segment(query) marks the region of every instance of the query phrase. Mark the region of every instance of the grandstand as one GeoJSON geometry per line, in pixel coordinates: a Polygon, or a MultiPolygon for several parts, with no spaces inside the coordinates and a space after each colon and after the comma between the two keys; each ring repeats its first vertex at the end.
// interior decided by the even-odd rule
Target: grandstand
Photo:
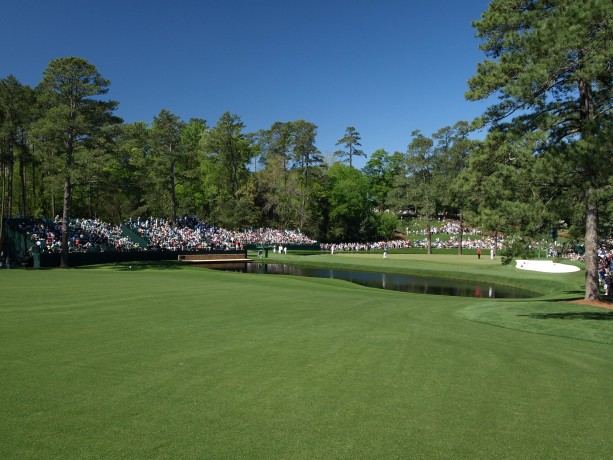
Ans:
{"type": "MultiPolygon", "coordinates": [[[[176,260],[178,254],[192,253],[231,252],[243,252],[250,247],[280,244],[285,246],[319,248],[316,242],[296,230],[283,230],[264,228],[252,228],[236,231],[219,228],[191,216],[185,216],[174,224],[171,220],[161,218],[131,219],[119,225],[110,224],[96,219],[74,219],[69,222],[68,246],[71,266],[134,260],[176,260]]],[[[59,255],[61,251],[61,223],[58,219],[54,220],[35,218],[7,219],[4,223],[3,253],[15,264],[22,264],[24,260],[32,259],[32,265],[39,267],[59,266],[59,255]]]]}

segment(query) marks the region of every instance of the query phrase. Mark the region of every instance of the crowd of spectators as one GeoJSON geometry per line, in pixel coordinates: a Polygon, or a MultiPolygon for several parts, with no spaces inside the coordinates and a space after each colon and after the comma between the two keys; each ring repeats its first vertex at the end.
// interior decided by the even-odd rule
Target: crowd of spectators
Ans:
{"type": "MultiPolygon", "coordinates": [[[[362,243],[333,243],[321,244],[322,250],[331,251],[334,247],[334,252],[354,252],[375,250],[394,249],[427,248],[428,244],[427,239],[399,239],[362,243]]],[[[492,249],[495,245],[498,249],[502,249],[504,242],[504,238],[499,236],[497,242],[494,237],[488,236],[484,236],[480,238],[468,237],[462,238],[462,248],[467,249],[492,249]]],[[[457,248],[460,240],[452,237],[447,240],[442,240],[439,238],[433,238],[431,244],[432,249],[457,248]]]]}
{"type": "MultiPolygon", "coordinates": [[[[440,222],[440,225],[431,226],[430,231],[431,235],[441,234],[456,235],[460,234],[460,220],[455,220],[445,219],[440,222]]],[[[462,226],[462,233],[465,235],[481,235],[482,233],[480,229],[472,227],[462,226]]],[[[423,229],[421,230],[413,230],[411,233],[415,235],[425,235],[427,230],[423,229]]]]}
{"type": "MultiPolygon", "coordinates": [[[[130,219],[121,225],[108,224],[97,219],[75,219],[70,222],[68,244],[70,252],[138,251],[143,250],[167,250],[181,251],[218,249],[243,249],[247,245],[282,246],[312,245],[317,243],[297,230],[262,228],[249,228],[238,231],[223,229],[191,216],[184,216],[175,223],[168,219],[151,217],[130,219]],[[131,238],[126,227],[145,242],[141,245],[136,238],[131,238]]],[[[57,216],[55,220],[34,219],[11,219],[8,223],[11,228],[26,236],[30,250],[45,253],[56,253],[61,251],[61,220],[57,216]]],[[[333,243],[321,244],[321,250],[333,252],[352,252],[400,249],[427,248],[426,230],[415,230],[391,240],[356,243],[333,243]]],[[[457,248],[459,243],[460,222],[452,220],[445,220],[430,228],[432,249],[457,248]]],[[[499,234],[498,238],[482,233],[479,229],[464,226],[461,246],[465,249],[502,249],[505,243],[504,235],[499,234]]],[[[603,242],[598,254],[602,273],[613,273],[613,239],[603,242]]],[[[580,261],[583,256],[569,248],[561,249],[551,245],[547,256],[559,256],[580,261]]]]}
{"type": "MultiPolygon", "coordinates": [[[[232,231],[217,227],[191,216],[179,218],[175,224],[170,220],[161,218],[131,219],[120,225],[109,224],[96,219],[75,219],[70,221],[69,228],[68,248],[70,252],[138,251],[142,250],[175,250],[242,249],[248,244],[281,245],[308,245],[317,243],[297,230],[284,230],[265,228],[251,228],[238,231],[232,231]],[[137,238],[132,238],[125,228],[129,229],[146,242],[140,245],[137,238]]],[[[24,235],[30,250],[42,253],[57,253],[61,251],[62,222],[57,216],[55,220],[48,220],[37,218],[21,219],[10,219],[9,224],[12,229],[24,235]]]]}
{"type": "Polygon", "coordinates": [[[209,225],[194,218],[188,217],[179,218],[175,226],[169,219],[149,217],[151,218],[143,219],[139,218],[129,220],[124,224],[147,242],[147,248],[151,250],[198,250],[211,248],[210,240],[206,237],[211,231],[215,231],[215,227],[209,225]]]}
{"type": "MultiPolygon", "coordinates": [[[[97,252],[113,250],[118,251],[134,250],[137,246],[130,238],[123,236],[121,226],[109,224],[96,219],[77,219],[71,221],[69,225],[68,246],[70,252],[97,252]]],[[[12,228],[25,235],[30,247],[41,253],[52,253],[61,251],[62,222],[57,216],[55,220],[47,220],[38,218],[14,219],[11,223],[12,228]]]]}
{"type": "Polygon", "coordinates": [[[605,295],[613,295],[613,240],[609,240],[599,248],[598,253],[599,277],[599,282],[604,289],[605,295]]]}
{"type": "MultiPolygon", "coordinates": [[[[361,251],[393,249],[427,248],[428,244],[426,229],[410,231],[407,227],[407,232],[404,237],[391,240],[362,243],[330,243],[321,245],[322,250],[334,252],[361,251]]],[[[452,220],[442,220],[439,225],[430,227],[431,241],[431,247],[434,249],[457,248],[459,244],[460,222],[452,220]],[[446,239],[441,235],[449,235],[446,239]]],[[[490,249],[494,247],[501,249],[505,242],[503,234],[499,234],[497,239],[493,236],[484,234],[477,228],[462,226],[462,249],[490,249]]]]}
{"type": "Polygon", "coordinates": [[[206,222],[191,216],[186,216],[177,220],[176,225],[169,220],[160,218],[136,219],[129,220],[126,224],[142,238],[148,241],[150,249],[180,250],[233,249],[241,249],[250,244],[275,245],[279,244],[288,245],[308,245],[317,243],[297,230],[285,230],[265,228],[250,228],[237,231],[229,230],[211,225],[206,222]]]}

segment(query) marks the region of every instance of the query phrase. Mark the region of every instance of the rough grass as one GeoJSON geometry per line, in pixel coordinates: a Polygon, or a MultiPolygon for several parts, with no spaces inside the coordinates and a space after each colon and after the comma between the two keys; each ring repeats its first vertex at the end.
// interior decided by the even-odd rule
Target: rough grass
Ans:
{"type": "MultiPolygon", "coordinates": [[[[569,319],[553,317],[545,320],[521,315],[563,313],[551,299],[572,297],[581,287],[575,278],[552,278],[490,264],[481,266],[442,258],[437,268],[448,275],[490,277],[522,285],[522,278],[548,296],[523,302],[416,295],[365,288],[341,281],[215,272],[170,264],[156,265],[122,265],[69,270],[1,271],[0,341],[0,458],[559,458],[608,458],[611,452],[613,347],[607,340],[593,341],[593,319],[576,319],[577,338],[557,336],[550,332],[534,334],[480,322],[479,311],[507,310],[520,319],[552,325],[569,319]],[[468,310],[477,321],[466,320],[468,310]]],[[[377,271],[384,266],[398,271],[437,271],[434,260],[410,260],[317,256],[301,258],[309,263],[367,267],[377,271]]],[[[599,321],[599,336],[611,335],[612,321],[599,321]]],[[[575,311],[590,312],[590,308],[574,306],[575,311]]]]}

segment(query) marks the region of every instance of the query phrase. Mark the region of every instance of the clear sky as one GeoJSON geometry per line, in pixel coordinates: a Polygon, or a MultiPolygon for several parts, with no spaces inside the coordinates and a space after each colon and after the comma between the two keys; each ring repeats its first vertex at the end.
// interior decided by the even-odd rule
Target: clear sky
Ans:
{"type": "MultiPolygon", "coordinates": [[[[467,82],[484,56],[471,24],[487,8],[488,0],[237,0],[233,1],[187,0],[2,0],[0,23],[0,78],[12,74],[21,82],[35,87],[51,59],[70,56],[87,58],[111,84],[108,97],[119,102],[118,114],[127,122],[142,121],[150,123],[163,107],[187,121],[193,117],[204,118],[211,127],[226,110],[241,117],[248,132],[270,127],[276,121],[308,120],[318,126],[317,146],[324,155],[334,151],[347,126],[354,126],[362,137],[362,149],[369,155],[380,147],[390,152],[405,151],[414,129],[428,135],[459,120],[471,120],[484,110],[485,103],[464,101],[467,82]]],[[[364,166],[364,159],[355,166],[364,166]]]]}

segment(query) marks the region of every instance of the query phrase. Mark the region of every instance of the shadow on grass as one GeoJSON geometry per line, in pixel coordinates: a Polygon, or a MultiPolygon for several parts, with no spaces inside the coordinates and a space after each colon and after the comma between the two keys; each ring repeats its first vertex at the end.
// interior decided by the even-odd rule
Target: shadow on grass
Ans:
{"type": "Polygon", "coordinates": [[[535,313],[523,315],[518,316],[533,318],[534,319],[552,319],[575,320],[613,320],[613,311],[601,312],[593,312],[575,312],[553,313],[535,313]]]}
{"type": "Polygon", "coordinates": [[[560,302],[578,300],[583,298],[585,291],[575,290],[568,290],[560,293],[560,297],[554,297],[543,300],[549,302],[560,302]]]}
{"type": "MultiPolygon", "coordinates": [[[[558,302],[570,302],[583,300],[585,291],[574,290],[572,291],[563,291],[561,296],[551,297],[546,299],[542,299],[543,302],[557,303],[558,302]]],[[[601,295],[601,300],[606,301],[604,302],[609,302],[613,301],[613,296],[607,296],[601,295]]]]}
{"type": "Polygon", "coordinates": [[[171,260],[167,261],[146,261],[124,262],[120,262],[112,264],[97,265],[93,265],[78,267],[80,269],[98,269],[102,268],[118,271],[129,271],[152,270],[176,270],[183,269],[185,266],[177,261],[171,260]]]}

